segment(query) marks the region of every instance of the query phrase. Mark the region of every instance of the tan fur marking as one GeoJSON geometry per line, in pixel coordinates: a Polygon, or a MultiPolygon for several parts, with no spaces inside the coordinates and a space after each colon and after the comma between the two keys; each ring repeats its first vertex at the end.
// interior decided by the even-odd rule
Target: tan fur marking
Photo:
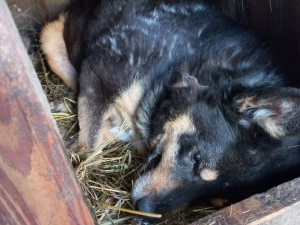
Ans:
{"type": "Polygon", "coordinates": [[[286,136],[286,132],[285,132],[283,127],[281,126],[283,125],[278,124],[279,121],[273,118],[265,118],[265,119],[257,121],[258,125],[260,126],[268,133],[273,137],[277,139],[279,139],[285,136],[286,136]]]}
{"type": "MultiPolygon", "coordinates": [[[[257,119],[253,120],[268,133],[274,138],[280,139],[281,138],[287,135],[286,134],[286,133],[283,126],[280,123],[280,118],[270,117],[265,117],[267,118],[257,119]]],[[[241,99],[237,101],[236,102],[241,110],[245,110],[247,106],[252,106],[250,107],[258,108],[262,106],[265,106],[269,104],[274,100],[270,99],[266,99],[258,101],[257,103],[255,97],[248,97],[250,98],[241,99]]],[[[292,104],[287,102],[283,102],[282,101],[281,106],[282,109],[287,111],[288,112],[292,110],[292,104]]]]}
{"type": "Polygon", "coordinates": [[[162,138],[162,142],[161,144],[165,150],[164,155],[166,156],[163,158],[168,158],[170,163],[171,163],[177,151],[177,147],[179,139],[182,134],[191,134],[195,132],[195,127],[192,121],[188,115],[184,114],[178,116],[175,120],[167,122],[164,127],[165,132],[162,138]],[[164,146],[166,142],[168,146],[164,146]]]}
{"type": "Polygon", "coordinates": [[[180,135],[184,133],[191,133],[195,132],[195,127],[192,121],[188,115],[184,114],[183,114],[179,116],[175,119],[175,120],[167,122],[164,127],[166,136],[167,135],[170,135],[175,134],[180,135]]]}
{"type": "MultiPolygon", "coordinates": [[[[113,138],[114,136],[111,132],[110,130],[115,126],[121,126],[124,120],[123,119],[120,114],[120,113],[116,107],[112,104],[113,105],[110,105],[103,115],[101,125],[101,127],[99,128],[95,144],[94,145],[94,149],[92,150],[96,150],[100,145],[109,140],[113,138]]],[[[113,143],[114,143],[118,140],[114,140],[113,143]]]]}
{"type": "Polygon", "coordinates": [[[236,103],[240,106],[238,107],[242,110],[246,108],[247,106],[256,107],[255,103],[254,105],[255,99],[254,97],[248,97],[250,98],[241,99],[236,101],[236,103]]]}
{"type": "Polygon", "coordinates": [[[144,191],[148,194],[150,194],[152,195],[159,191],[166,190],[173,190],[177,187],[179,187],[180,183],[173,181],[170,179],[169,172],[170,168],[167,166],[160,165],[154,170],[151,176],[151,182],[146,186],[144,191]]]}
{"type": "Polygon", "coordinates": [[[63,36],[64,25],[66,18],[66,14],[61,14],[58,20],[52,22],[47,24],[42,30],[40,38],[41,47],[46,57],[48,63],[52,71],[60,77],[67,86],[71,88],[76,93],[78,86],[77,73],[70,61],[68,55],[65,42],[63,36]]]}
{"type": "Polygon", "coordinates": [[[152,194],[163,189],[172,190],[179,186],[180,184],[171,180],[170,177],[170,170],[172,169],[173,165],[173,161],[177,151],[178,151],[178,139],[179,139],[178,135],[174,135],[170,136],[168,137],[170,138],[164,137],[161,144],[161,145],[164,150],[163,156],[160,162],[154,170],[152,171],[149,185],[145,187],[145,192],[148,193],[152,194]]]}
{"type": "Polygon", "coordinates": [[[216,180],[218,176],[218,172],[214,170],[208,169],[204,169],[200,172],[200,176],[201,176],[203,180],[207,181],[211,181],[216,180]]]}
{"type": "Polygon", "coordinates": [[[187,114],[183,114],[178,116],[175,120],[169,121],[165,124],[164,128],[165,132],[162,137],[160,141],[159,145],[161,145],[164,152],[161,161],[157,166],[152,172],[151,177],[151,181],[148,186],[146,186],[144,192],[152,194],[163,189],[172,190],[176,188],[181,185],[181,184],[176,181],[171,180],[170,175],[170,171],[173,167],[174,163],[173,162],[177,152],[179,148],[178,145],[179,139],[182,134],[191,134],[195,132],[195,128],[193,122],[187,114]]]}
{"type": "MultiPolygon", "coordinates": [[[[110,130],[115,127],[121,127],[124,121],[129,125],[129,130],[133,130],[134,133],[136,133],[135,118],[135,113],[138,105],[143,94],[142,84],[136,80],[128,89],[121,93],[115,100],[108,108],[105,112],[102,118],[102,124],[98,132],[97,138],[94,147],[98,146],[114,136],[110,130]]],[[[137,141],[136,139],[132,141],[137,141]]]]}
{"type": "MultiPolygon", "coordinates": [[[[288,132],[285,129],[284,125],[283,125],[279,114],[278,116],[266,118],[257,121],[258,124],[267,132],[274,138],[278,139],[282,138],[286,136],[288,132]]],[[[294,106],[292,102],[284,101],[280,101],[282,102],[277,102],[278,106],[279,104],[282,111],[281,114],[283,115],[293,112],[293,110],[295,110],[293,106],[294,106]]],[[[273,101],[269,99],[261,103],[262,106],[262,104],[267,105],[267,103],[273,101]]]]}
{"type": "Polygon", "coordinates": [[[143,94],[143,90],[142,85],[138,82],[135,81],[129,88],[122,93],[120,95],[115,101],[115,103],[126,115],[130,116],[130,120],[134,116],[138,105],[143,94]]]}

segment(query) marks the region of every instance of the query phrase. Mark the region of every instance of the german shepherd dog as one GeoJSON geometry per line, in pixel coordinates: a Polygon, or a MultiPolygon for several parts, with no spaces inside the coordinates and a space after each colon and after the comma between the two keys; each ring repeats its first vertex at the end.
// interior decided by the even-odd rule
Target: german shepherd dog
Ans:
{"type": "MultiPolygon", "coordinates": [[[[124,122],[128,123],[129,128],[119,137],[119,141],[131,141],[141,153],[149,152],[148,161],[132,189],[132,201],[137,210],[162,214],[164,219],[203,200],[224,199],[231,202],[235,202],[299,175],[300,161],[300,90],[284,87],[283,75],[277,68],[267,46],[254,35],[201,1],[183,0],[78,0],[73,2],[69,10],[61,15],[58,19],[46,25],[41,32],[41,44],[50,68],[71,88],[78,93],[79,135],[78,149],[87,148],[94,150],[101,143],[115,135],[124,122]]],[[[143,225],[155,222],[152,218],[143,217],[138,219],[143,225]]]]}

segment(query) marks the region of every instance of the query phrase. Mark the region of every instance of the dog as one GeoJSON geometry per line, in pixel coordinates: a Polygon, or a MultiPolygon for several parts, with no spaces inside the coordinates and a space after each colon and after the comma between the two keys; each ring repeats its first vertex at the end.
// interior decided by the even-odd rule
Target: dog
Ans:
{"type": "MultiPolygon", "coordinates": [[[[132,141],[141,154],[149,152],[148,161],[140,175],[135,182],[132,191],[132,200],[136,209],[145,212],[163,214],[163,220],[203,200],[210,200],[218,205],[228,202],[235,202],[299,175],[300,161],[300,93],[298,89],[285,87],[284,74],[277,68],[267,45],[253,34],[201,1],[185,0],[108,0],[77,0],[72,3],[68,11],[60,15],[58,19],[46,25],[41,32],[41,45],[51,69],[78,95],[79,136],[78,149],[86,148],[94,150],[102,143],[117,134],[122,124],[127,123],[129,128],[118,137],[119,141],[132,141]]],[[[154,223],[156,219],[145,217],[140,217],[135,220],[141,224],[154,223]]]]}

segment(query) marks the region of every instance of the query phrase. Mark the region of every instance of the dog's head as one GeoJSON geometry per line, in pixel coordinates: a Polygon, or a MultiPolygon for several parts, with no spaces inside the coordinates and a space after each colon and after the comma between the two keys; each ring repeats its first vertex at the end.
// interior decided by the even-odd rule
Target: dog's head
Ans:
{"type": "MultiPolygon", "coordinates": [[[[169,93],[161,103],[152,121],[151,136],[151,144],[155,149],[148,159],[147,164],[134,184],[132,195],[133,202],[137,209],[145,212],[162,214],[166,218],[200,201],[218,198],[225,199],[229,201],[236,201],[276,184],[292,175],[289,170],[300,164],[300,91],[295,89],[265,90],[258,90],[236,95],[226,100],[213,96],[213,91],[194,82],[183,82],[172,87],[169,93]],[[285,174],[284,179],[280,178],[279,174],[285,174]]],[[[154,222],[152,218],[142,218],[143,221],[154,222]]]]}

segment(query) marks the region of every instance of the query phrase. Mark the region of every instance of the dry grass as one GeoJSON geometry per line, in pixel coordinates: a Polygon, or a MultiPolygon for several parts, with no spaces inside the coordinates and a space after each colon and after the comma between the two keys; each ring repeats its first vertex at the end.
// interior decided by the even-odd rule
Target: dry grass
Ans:
{"type": "MultiPolygon", "coordinates": [[[[68,149],[69,155],[83,191],[88,198],[99,224],[105,225],[118,224],[131,224],[132,220],[135,216],[134,214],[114,209],[108,208],[108,205],[125,209],[134,210],[130,198],[131,188],[140,168],[144,162],[143,158],[139,156],[129,143],[118,143],[114,145],[110,145],[111,140],[99,146],[96,152],[91,152],[84,150],[77,154],[68,149]]],[[[34,57],[35,67],[45,93],[49,102],[63,98],[70,91],[55,74],[50,71],[46,65],[42,55],[38,52],[34,57]]],[[[177,215],[170,219],[160,224],[173,224],[183,225],[188,224],[216,210],[211,208],[199,208],[197,209],[192,209],[177,215]]],[[[53,114],[59,128],[67,130],[67,133],[71,133],[76,134],[78,130],[77,124],[78,124],[76,112],[69,111],[69,113],[57,114],[53,114]]],[[[121,129],[126,129],[125,123],[121,129]]]]}

